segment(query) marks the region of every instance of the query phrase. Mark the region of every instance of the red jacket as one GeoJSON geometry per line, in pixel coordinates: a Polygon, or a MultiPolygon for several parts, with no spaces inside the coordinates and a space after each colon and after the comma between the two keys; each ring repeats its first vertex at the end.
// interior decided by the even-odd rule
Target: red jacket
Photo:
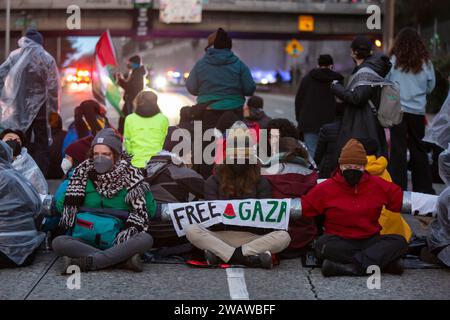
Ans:
{"type": "Polygon", "coordinates": [[[347,184],[339,170],[332,178],[315,187],[306,195],[302,197],[302,214],[307,217],[312,217],[325,214],[324,233],[327,234],[336,235],[348,239],[364,239],[369,238],[380,233],[381,227],[378,222],[384,205],[389,211],[398,212],[401,210],[403,198],[403,192],[400,187],[395,184],[365,173],[360,182],[355,188],[347,184]]]}

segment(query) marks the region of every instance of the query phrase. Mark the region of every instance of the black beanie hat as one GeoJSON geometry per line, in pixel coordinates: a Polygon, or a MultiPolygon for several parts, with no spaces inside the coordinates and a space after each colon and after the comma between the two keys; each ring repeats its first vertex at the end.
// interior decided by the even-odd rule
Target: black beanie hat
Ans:
{"type": "Polygon", "coordinates": [[[36,29],[30,28],[26,31],[25,37],[28,38],[41,45],[43,45],[44,39],[41,33],[39,33],[36,29]]]}
{"type": "Polygon", "coordinates": [[[217,31],[216,37],[214,41],[214,48],[219,49],[232,49],[232,40],[224,30],[225,29],[219,28],[217,31]]]}
{"type": "Polygon", "coordinates": [[[368,52],[372,51],[373,47],[372,41],[368,37],[363,35],[360,35],[356,37],[355,38],[351,44],[351,48],[355,51],[361,52],[365,52],[370,53],[368,52]]]}
{"type": "Polygon", "coordinates": [[[323,54],[325,55],[320,55],[318,59],[318,65],[321,66],[329,66],[334,64],[334,62],[332,56],[327,54],[323,54]]]}
{"type": "Polygon", "coordinates": [[[141,64],[141,57],[137,55],[133,56],[129,58],[129,62],[139,64],[141,64]]]}
{"type": "Polygon", "coordinates": [[[263,109],[264,105],[264,101],[261,97],[257,96],[254,96],[250,97],[247,103],[248,106],[252,108],[263,109]]]}

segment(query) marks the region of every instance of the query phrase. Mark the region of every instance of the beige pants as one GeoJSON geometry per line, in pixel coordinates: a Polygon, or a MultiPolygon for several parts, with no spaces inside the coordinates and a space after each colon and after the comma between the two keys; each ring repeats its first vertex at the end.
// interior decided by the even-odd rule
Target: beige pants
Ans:
{"type": "Polygon", "coordinates": [[[209,251],[221,258],[224,262],[228,262],[232,256],[236,248],[242,247],[242,252],[244,256],[250,256],[255,255],[269,251],[272,253],[277,253],[282,251],[287,248],[291,240],[289,234],[285,231],[275,231],[265,235],[257,235],[249,232],[233,231],[221,231],[213,232],[200,225],[190,225],[186,231],[186,237],[193,245],[200,249],[209,251]]]}

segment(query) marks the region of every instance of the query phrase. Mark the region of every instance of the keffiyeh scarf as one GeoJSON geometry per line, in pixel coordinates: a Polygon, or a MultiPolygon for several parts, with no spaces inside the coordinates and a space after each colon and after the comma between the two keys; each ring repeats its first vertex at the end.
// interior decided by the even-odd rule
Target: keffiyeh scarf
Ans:
{"type": "Polygon", "coordinates": [[[67,187],[60,226],[68,229],[74,227],[76,215],[84,202],[86,187],[88,180],[92,180],[96,191],[102,196],[111,199],[123,189],[127,190],[125,202],[131,206],[130,214],[126,222],[124,230],[120,232],[116,239],[116,243],[123,243],[134,235],[141,232],[147,232],[149,225],[149,220],[146,208],[146,192],[150,192],[150,186],[144,181],[144,177],[140,170],[131,165],[131,159],[128,154],[123,153],[120,160],[116,163],[112,171],[104,174],[99,174],[95,171],[92,159],[89,159],[80,164],[75,170],[67,187]]]}

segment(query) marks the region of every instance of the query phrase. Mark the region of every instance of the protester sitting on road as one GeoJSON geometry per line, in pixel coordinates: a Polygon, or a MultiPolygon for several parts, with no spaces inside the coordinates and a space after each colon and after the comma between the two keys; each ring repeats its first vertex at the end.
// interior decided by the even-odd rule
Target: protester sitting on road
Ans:
{"type": "Polygon", "coordinates": [[[302,214],[307,217],[312,217],[324,215],[324,235],[318,238],[314,248],[318,259],[323,260],[322,273],[325,277],[346,275],[355,276],[366,275],[368,266],[378,266],[382,272],[399,274],[403,272],[402,256],[407,252],[407,243],[404,237],[399,235],[380,235],[381,228],[379,221],[383,206],[393,212],[400,212],[403,201],[403,191],[395,184],[371,175],[364,171],[367,161],[367,156],[363,146],[359,141],[352,139],[343,147],[339,161],[340,167],[333,177],[318,185],[301,198],[302,214]]]}
{"type": "Polygon", "coordinates": [[[125,118],[124,140],[125,150],[133,157],[132,164],[138,168],[144,168],[149,159],[162,150],[168,132],[169,122],[166,116],[162,114],[158,105],[158,97],[153,91],[142,91],[137,96],[135,100],[135,112],[125,118]]]}
{"type": "MultiPolygon", "coordinates": [[[[145,181],[150,185],[152,194],[157,204],[157,211],[160,207],[160,204],[167,203],[182,203],[204,199],[204,181],[203,177],[189,167],[185,165],[184,160],[177,155],[164,150],[152,157],[144,169],[145,181]]],[[[163,221],[152,221],[149,227],[149,232],[152,236],[154,240],[154,247],[168,247],[181,244],[187,241],[185,237],[178,237],[172,223],[163,221]]]]}
{"type": "MultiPolygon", "coordinates": [[[[249,228],[234,226],[226,226],[221,224],[206,228],[200,225],[190,225],[186,231],[186,237],[196,247],[205,251],[205,259],[209,265],[217,265],[221,259],[224,263],[243,265],[251,267],[260,267],[269,269],[273,267],[272,254],[281,252],[289,245],[290,239],[289,234],[285,231],[274,231],[266,229],[249,228]]],[[[216,166],[215,174],[208,179],[205,184],[205,200],[259,199],[271,198],[272,192],[269,182],[260,174],[260,167],[256,160],[254,151],[251,147],[250,136],[247,129],[240,126],[234,126],[228,137],[227,160],[224,164],[216,166]],[[232,138],[238,141],[246,140],[245,146],[241,146],[239,142],[237,146],[233,146],[232,138]],[[246,164],[239,164],[239,160],[244,160],[246,164]]]]}
{"type": "MultiPolygon", "coordinates": [[[[232,40],[221,27],[216,32],[210,35],[208,39],[208,45],[204,57],[195,64],[186,81],[186,88],[192,95],[197,96],[197,105],[193,107],[194,119],[202,121],[202,127],[203,133],[209,129],[215,128],[217,122],[221,115],[227,111],[235,112],[239,119],[243,119],[243,107],[245,103],[245,97],[253,95],[256,89],[256,85],[254,81],[249,68],[231,51],[232,47],[232,40]]],[[[211,175],[212,167],[207,165],[199,167],[201,175],[206,179],[211,175]]],[[[205,143],[202,147],[202,151],[209,144],[205,143]]]]}
{"type": "Polygon", "coordinates": [[[299,130],[304,133],[305,142],[313,158],[315,157],[316,150],[319,137],[319,132],[321,127],[326,124],[333,122],[335,117],[336,100],[330,89],[330,83],[336,80],[343,83],[344,77],[333,70],[334,61],[330,55],[325,54],[318,57],[318,67],[310,71],[302,80],[295,99],[295,105],[296,119],[299,124],[299,130]]]}
{"type": "Polygon", "coordinates": [[[373,85],[367,85],[367,82],[375,84],[385,80],[384,79],[391,70],[392,65],[387,56],[380,53],[374,53],[372,41],[366,36],[357,36],[351,44],[351,55],[356,63],[356,67],[346,88],[336,80],[331,84],[331,90],[345,105],[345,111],[341,128],[339,134],[336,153],[334,159],[334,164],[338,165],[339,152],[349,139],[355,137],[376,139],[378,145],[377,156],[388,156],[388,151],[384,128],[381,125],[376,115],[372,110],[371,102],[376,109],[380,108],[381,86],[373,85]]]}
{"type": "Polygon", "coordinates": [[[271,118],[267,116],[263,109],[264,105],[264,101],[261,97],[257,96],[253,96],[248,99],[247,103],[244,107],[243,111],[245,120],[250,123],[256,122],[259,126],[259,128],[266,129],[271,118]]]}
{"type": "MultiPolygon", "coordinates": [[[[380,234],[382,235],[395,234],[403,236],[408,242],[410,241],[412,234],[411,228],[403,218],[400,212],[392,212],[383,207],[379,222],[382,228],[380,234]]],[[[387,170],[388,161],[384,156],[378,157],[375,155],[378,148],[376,141],[373,139],[359,139],[365,148],[367,155],[368,162],[365,168],[366,171],[372,175],[377,176],[387,181],[392,182],[391,176],[387,170]]]]}
{"type": "Polygon", "coordinates": [[[319,135],[319,139],[316,150],[316,154],[314,159],[318,166],[319,172],[319,179],[327,179],[331,177],[332,173],[336,170],[337,166],[335,162],[335,157],[339,132],[342,124],[342,118],[344,114],[345,109],[342,103],[338,103],[336,106],[336,121],[325,125],[320,129],[319,135]]]}
{"type": "MultiPolygon", "coordinates": [[[[449,146],[439,157],[439,167],[440,175],[446,185],[446,189],[439,195],[437,206],[437,218],[431,224],[427,238],[428,248],[424,248],[441,263],[450,268],[450,143],[449,146]]],[[[420,257],[423,258],[423,252],[420,257]]]]}
{"type": "Polygon", "coordinates": [[[51,113],[49,117],[50,126],[52,131],[52,138],[53,142],[50,148],[50,157],[49,170],[46,177],[48,179],[59,179],[63,178],[64,174],[61,167],[61,163],[63,159],[63,143],[67,133],[64,129],[63,131],[62,120],[59,114],[55,113],[51,113]]]}
{"type": "Polygon", "coordinates": [[[65,150],[71,143],[88,136],[94,137],[100,130],[111,127],[108,119],[106,116],[106,110],[97,102],[93,100],[84,100],[74,111],[74,122],[69,125],[68,132],[63,144],[63,150],[65,150]]]}
{"type": "Polygon", "coordinates": [[[26,147],[23,146],[25,142],[25,136],[22,131],[17,130],[5,129],[0,135],[0,139],[8,145],[9,145],[13,152],[13,160],[12,164],[13,168],[22,174],[33,186],[39,194],[44,195],[48,195],[48,185],[46,179],[34,160],[28,152],[26,147]]]}
{"type": "Polygon", "coordinates": [[[116,265],[121,268],[126,268],[135,271],[143,271],[139,255],[152,248],[153,238],[147,233],[149,226],[149,218],[155,214],[155,204],[148,184],[144,181],[144,177],[140,170],[132,166],[130,156],[122,151],[122,145],[120,139],[115,133],[113,129],[108,128],[99,132],[92,142],[91,156],[78,166],[73,173],[66,191],[63,196],[57,199],[56,207],[62,214],[60,226],[69,230],[90,222],[81,221],[76,217],[83,212],[102,212],[111,215],[125,212],[125,224],[115,239],[111,247],[102,252],[98,245],[100,241],[95,241],[96,246],[88,244],[88,240],[66,236],[60,236],[53,240],[53,249],[57,255],[65,257],[65,267],[76,264],[83,271],[99,270],[116,265]]]}
{"type": "Polygon", "coordinates": [[[72,169],[73,169],[83,162],[88,158],[88,154],[91,147],[91,144],[94,139],[94,136],[87,136],[76,141],[70,144],[65,150],[65,157],[61,163],[61,168],[66,176],[72,169]]]}
{"type": "Polygon", "coordinates": [[[29,265],[33,262],[36,250],[45,238],[45,234],[37,231],[36,224],[36,219],[41,211],[41,199],[38,193],[22,174],[15,170],[12,165],[13,157],[12,149],[4,142],[0,140],[0,232],[2,240],[0,242],[0,269],[5,268],[10,268],[29,265]]]}
{"type": "MultiPolygon", "coordinates": [[[[313,187],[317,184],[317,175],[316,171],[310,169],[310,165],[307,160],[309,156],[306,150],[299,145],[296,139],[288,137],[289,138],[281,138],[279,149],[280,153],[272,156],[269,164],[263,166],[261,174],[268,180],[272,188],[272,198],[278,199],[291,198],[298,198],[307,193],[313,187]]],[[[317,234],[317,229],[313,218],[302,217],[298,220],[290,220],[288,232],[292,240],[288,248],[281,253],[281,257],[288,258],[295,258],[304,255],[317,234]]]]}
{"type": "Polygon", "coordinates": [[[274,129],[279,131],[279,138],[290,137],[294,138],[298,141],[302,148],[304,148],[308,153],[308,162],[311,164],[312,168],[317,169],[316,163],[312,157],[309,153],[309,151],[307,147],[303,141],[299,140],[299,133],[296,127],[292,122],[287,119],[279,118],[270,120],[268,125],[267,130],[269,130],[268,135],[270,139],[270,130],[274,129]]]}

